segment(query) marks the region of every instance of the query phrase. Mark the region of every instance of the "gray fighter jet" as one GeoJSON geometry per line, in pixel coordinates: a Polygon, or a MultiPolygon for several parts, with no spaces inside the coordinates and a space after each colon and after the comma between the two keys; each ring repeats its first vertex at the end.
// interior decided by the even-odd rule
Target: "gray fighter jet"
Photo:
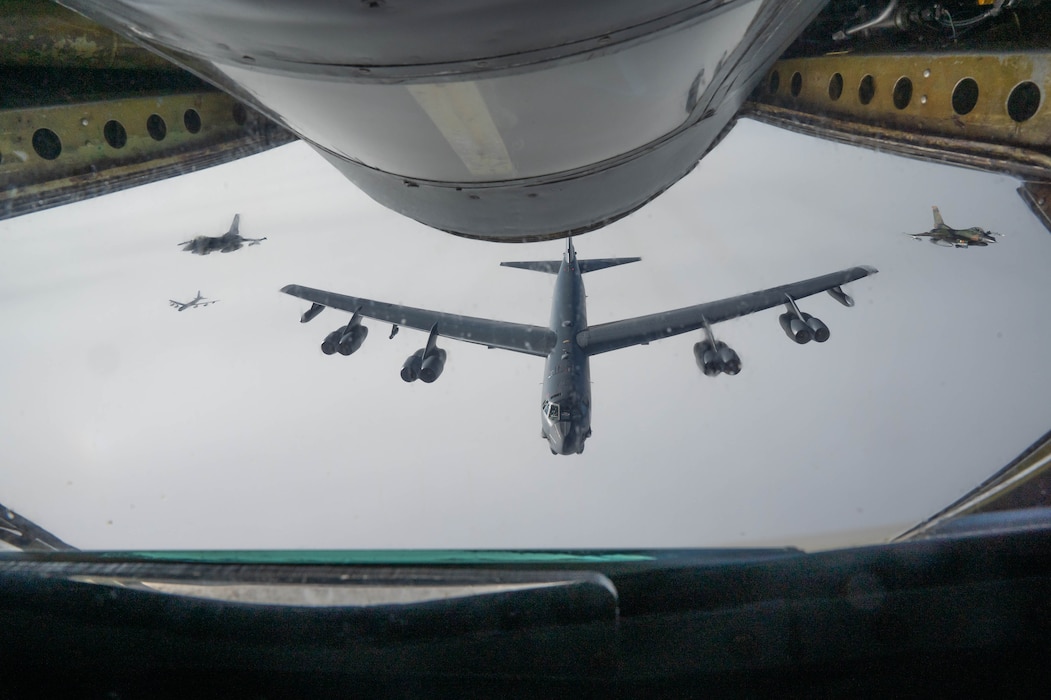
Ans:
{"type": "Polygon", "coordinates": [[[239,233],[239,214],[235,214],[230,230],[221,236],[214,237],[208,236],[198,236],[192,239],[178,244],[185,251],[200,255],[205,255],[216,251],[226,253],[238,250],[246,243],[251,246],[257,245],[266,240],[266,236],[258,239],[244,238],[239,233]]]}
{"type": "Polygon", "coordinates": [[[206,298],[202,297],[200,291],[198,290],[196,297],[190,301],[182,302],[175,300],[169,300],[171,306],[181,312],[187,309],[207,306],[207,305],[216,303],[220,300],[206,300],[206,298]]]}
{"type": "Polygon", "coordinates": [[[705,337],[694,345],[695,360],[705,376],[739,373],[742,360],[732,348],[715,338],[711,325],[783,304],[786,309],[779,321],[786,334],[797,343],[828,340],[829,328],[817,318],[799,310],[797,300],[826,291],[844,306],[853,306],[854,302],[840,286],[877,272],[873,267],[859,266],[794,283],[702,304],[594,326],[587,323],[582,274],[637,261],[641,258],[578,259],[570,239],[562,261],[505,262],[501,265],[556,274],[550,325],[545,327],[469,317],[392,304],[295,285],[286,286],[280,291],[314,303],[301,317],[301,322],[309,322],[328,306],[353,313],[350,322],[328,334],[320,347],[325,354],[352,354],[362,345],[369,331],[360,321],[365,317],[429,332],[426,344],[406,359],[401,370],[402,380],[434,382],[444,370],[447,353],[436,345],[439,336],[547,358],[541,408],[541,431],[553,454],[579,454],[591,432],[591,397],[589,357],[598,354],[701,329],[705,337]]]}
{"type": "Polygon", "coordinates": [[[916,240],[920,240],[927,236],[932,244],[948,247],[966,248],[972,246],[985,246],[989,243],[996,242],[996,238],[1002,234],[985,230],[979,227],[972,227],[964,229],[955,229],[946,225],[943,220],[937,206],[933,206],[932,209],[935,226],[929,232],[914,234],[906,234],[916,240]]]}

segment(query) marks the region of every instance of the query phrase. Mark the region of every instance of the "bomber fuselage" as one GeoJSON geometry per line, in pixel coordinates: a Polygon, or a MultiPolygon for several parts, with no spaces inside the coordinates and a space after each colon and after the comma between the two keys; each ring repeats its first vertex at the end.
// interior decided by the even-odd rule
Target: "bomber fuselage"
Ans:
{"type": "Polygon", "coordinates": [[[542,434],[548,441],[554,454],[576,454],[583,451],[585,441],[591,434],[591,400],[588,356],[576,341],[577,334],[587,327],[585,293],[581,273],[574,253],[571,247],[564,258],[557,275],[553,297],[550,327],[556,337],[556,342],[546,361],[542,406],[542,434]]]}

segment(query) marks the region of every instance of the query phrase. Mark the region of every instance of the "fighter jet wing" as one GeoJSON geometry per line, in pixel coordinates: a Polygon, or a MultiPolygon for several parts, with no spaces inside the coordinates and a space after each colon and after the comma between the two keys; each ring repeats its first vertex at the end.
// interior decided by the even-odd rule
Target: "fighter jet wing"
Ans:
{"type": "Polygon", "coordinates": [[[589,355],[593,355],[681,334],[701,328],[705,322],[712,324],[743,316],[786,303],[789,297],[796,301],[876,273],[877,269],[867,266],[859,266],[794,283],[707,303],[589,327],[577,335],[577,342],[589,355]]]}
{"type": "Polygon", "coordinates": [[[328,307],[340,309],[366,317],[427,332],[437,325],[439,336],[537,356],[547,356],[555,342],[555,336],[548,328],[465,316],[416,308],[339,294],[296,285],[289,285],[280,290],[287,294],[328,307]]]}

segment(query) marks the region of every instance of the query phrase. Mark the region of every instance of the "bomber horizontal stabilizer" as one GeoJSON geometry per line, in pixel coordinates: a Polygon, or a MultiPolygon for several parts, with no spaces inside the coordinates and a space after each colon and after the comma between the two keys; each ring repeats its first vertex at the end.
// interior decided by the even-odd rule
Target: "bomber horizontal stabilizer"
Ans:
{"type": "MultiPolygon", "coordinates": [[[[576,260],[579,270],[581,274],[624,264],[640,261],[641,257],[632,257],[628,258],[611,258],[576,260]]],[[[513,262],[501,262],[501,266],[532,270],[552,274],[557,274],[563,261],[515,261],[513,262]]]]}
{"type": "Polygon", "coordinates": [[[642,257],[631,257],[627,258],[613,258],[593,259],[577,260],[581,274],[585,273],[634,262],[640,261],[642,257]]]}
{"type": "Polygon", "coordinates": [[[557,274],[563,261],[559,260],[553,261],[523,261],[501,262],[501,266],[525,269],[552,274],[557,274]]]}

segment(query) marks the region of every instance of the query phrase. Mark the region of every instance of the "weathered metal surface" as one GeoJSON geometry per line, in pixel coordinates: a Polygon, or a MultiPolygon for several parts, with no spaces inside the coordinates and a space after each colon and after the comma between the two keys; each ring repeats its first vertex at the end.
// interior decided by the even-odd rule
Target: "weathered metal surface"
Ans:
{"type": "Polygon", "coordinates": [[[1030,182],[1026,181],[1017,190],[1021,197],[1047,229],[1051,232],[1051,182],[1030,182]]]}
{"type": "Polygon", "coordinates": [[[293,136],[240,105],[227,95],[216,92],[199,92],[108,100],[47,107],[0,110],[0,219],[207,167],[294,140],[293,136]]]}
{"type": "Polygon", "coordinates": [[[33,552],[76,551],[74,547],[66,543],[54,535],[0,503],[0,551],[4,551],[5,545],[22,551],[33,552]]]}
{"type": "Polygon", "coordinates": [[[150,51],[48,0],[0,0],[0,219],[80,200],[233,160],[295,139],[292,135],[150,51]]]}
{"type": "Polygon", "coordinates": [[[0,66],[34,66],[90,68],[95,69],[140,69],[174,71],[178,69],[164,59],[85,18],[48,1],[38,0],[0,0],[0,66]]]}
{"type": "Polygon", "coordinates": [[[1015,460],[957,501],[895,539],[901,540],[919,538],[953,518],[995,511],[1051,506],[1051,431],[1028,448],[1015,460]]]}
{"type": "Polygon", "coordinates": [[[1051,181],[1051,51],[888,55],[845,54],[783,60],[775,64],[744,109],[742,115],[801,133],[906,156],[1008,174],[1034,181],[1051,181]]]}
{"type": "Polygon", "coordinates": [[[790,119],[797,114],[802,124],[810,123],[850,134],[856,129],[859,136],[884,140],[891,151],[899,140],[906,146],[929,144],[935,150],[951,150],[959,144],[965,153],[982,153],[1010,168],[1012,155],[1025,159],[1029,154],[1046,169],[1051,153],[1051,110],[1046,99],[1051,86],[1051,53],[986,54],[839,55],[783,60],[776,63],[750,101],[760,119],[766,113],[777,119],[790,119]]]}

